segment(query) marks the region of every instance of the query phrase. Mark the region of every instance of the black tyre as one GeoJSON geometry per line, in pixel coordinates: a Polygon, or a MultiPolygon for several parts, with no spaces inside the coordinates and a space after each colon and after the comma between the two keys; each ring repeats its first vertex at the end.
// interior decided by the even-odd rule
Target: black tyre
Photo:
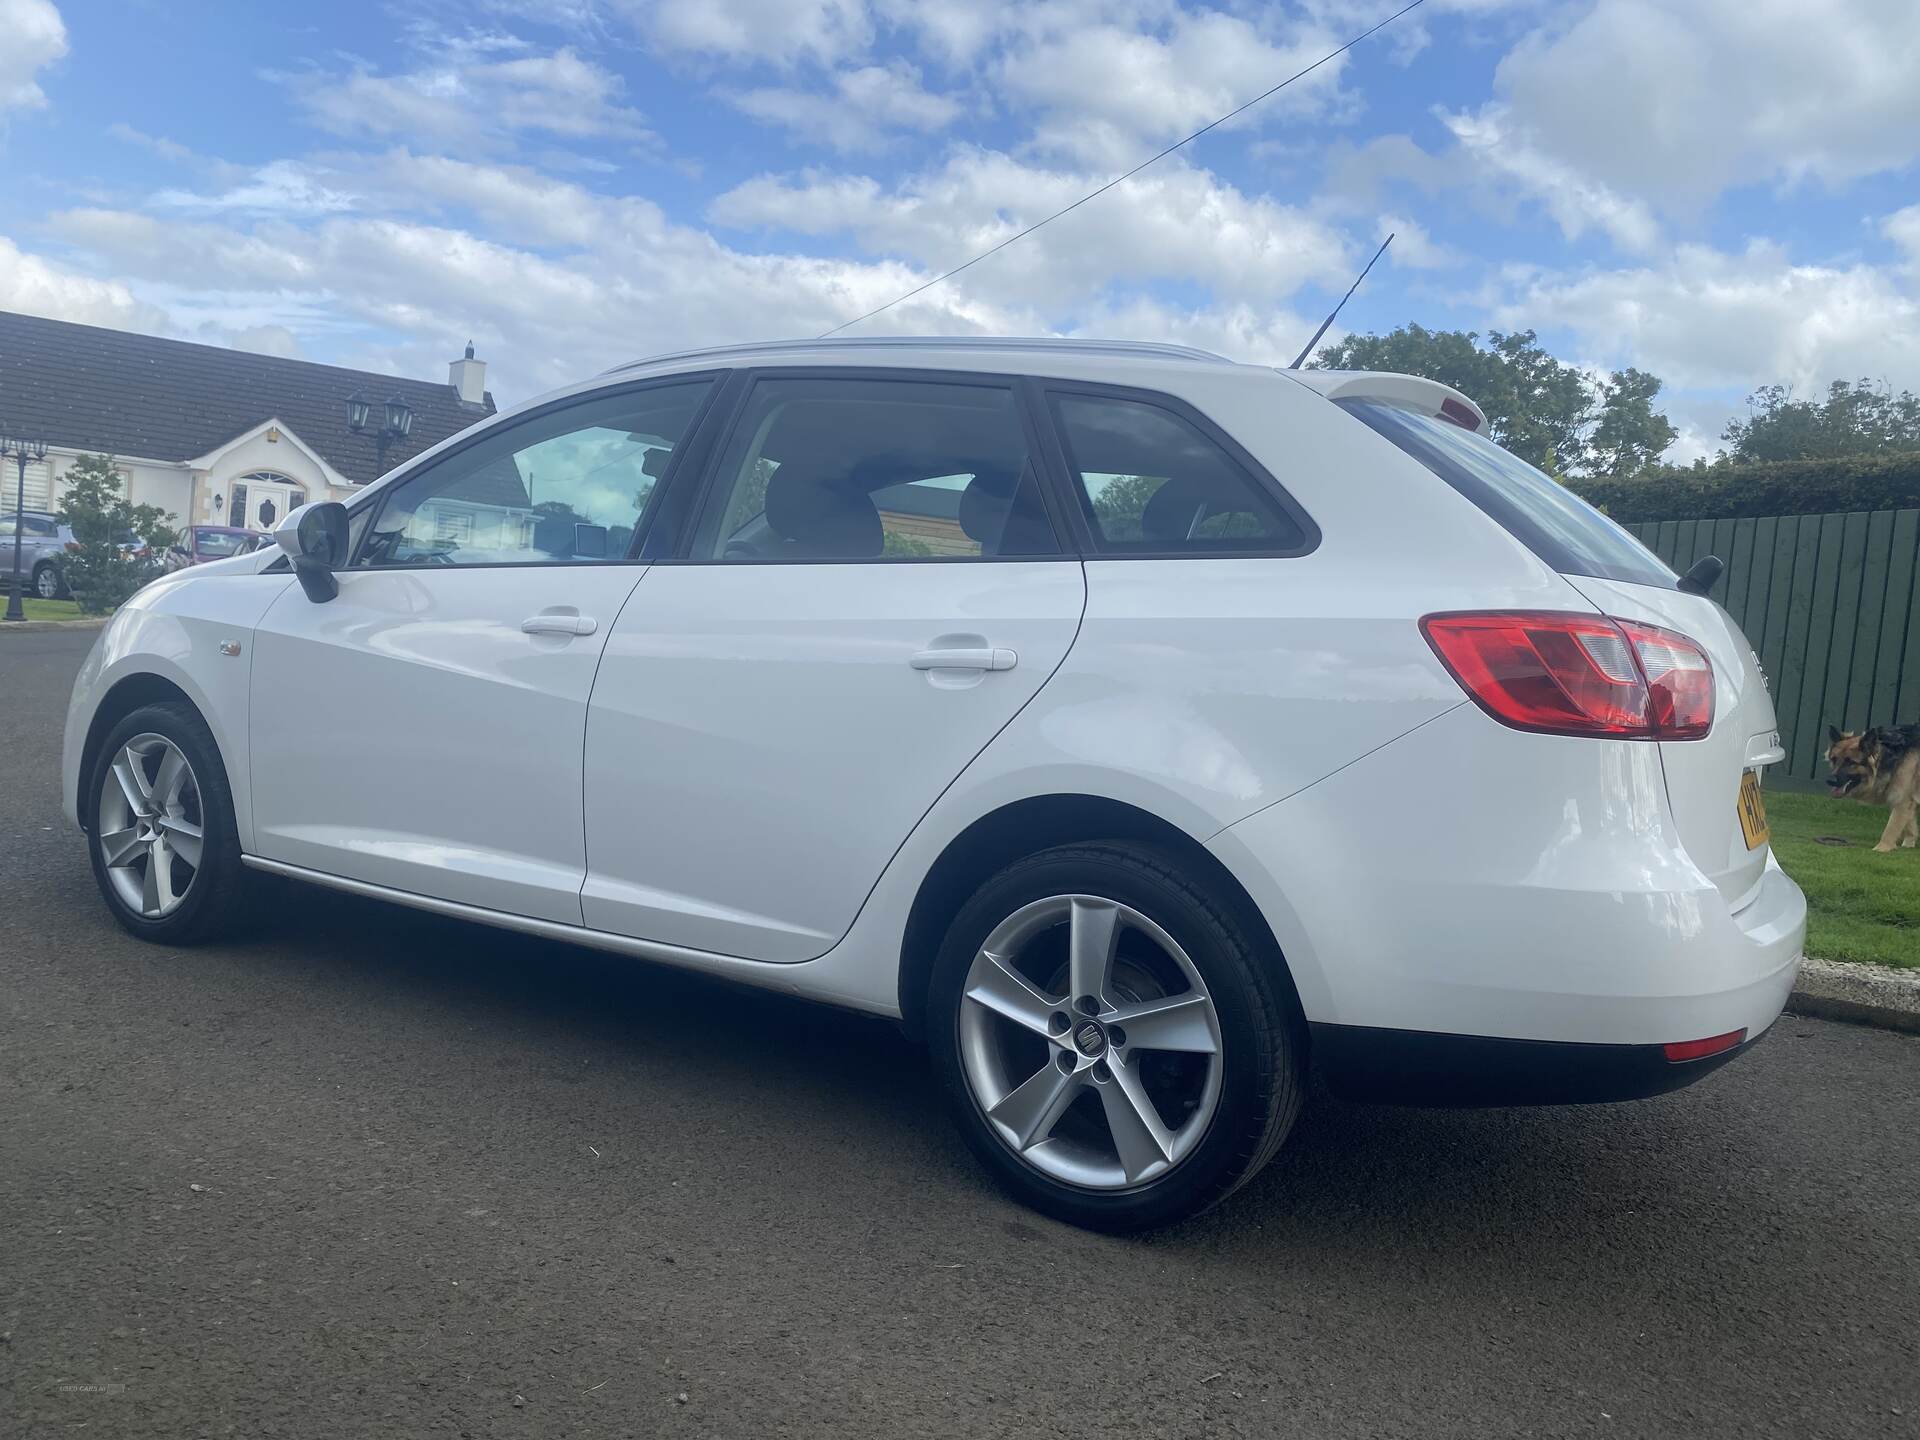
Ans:
{"type": "Polygon", "coordinates": [[[105,737],[84,780],[79,798],[95,878],[110,911],[123,927],[142,939],[162,944],[193,944],[216,938],[239,921],[245,883],[227,776],[214,739],[199,712],[183,701],[144,706],[121,719],[105,737]]]}
{"type": "Polygon", "coordinates": [[[31,582],[33,592],[39,599],[48,600],[64,598],[67,592],[62,573],[57,566],[50,562],[42,562],[32,571],[31,582]]]}
{"type": "Polygon", "coordinates": [[[1222,1200],[1272,1159],[1293,1125],[1304,1093],[1304,1030],[1282,959],[1264,938],[1257,943],[1230,904],[1185,873],[1178,857],[1144,845],[1110,842],[1056,848],[1022,859],[987,881],[957,915],[936,961],[929,991],[927,1036],[958,1123],[973,1149],[1016,1197],[1047,1215],[1089,1228],[1121,1233],[1165,1225],[1196,1215],[1222,1200]]]}

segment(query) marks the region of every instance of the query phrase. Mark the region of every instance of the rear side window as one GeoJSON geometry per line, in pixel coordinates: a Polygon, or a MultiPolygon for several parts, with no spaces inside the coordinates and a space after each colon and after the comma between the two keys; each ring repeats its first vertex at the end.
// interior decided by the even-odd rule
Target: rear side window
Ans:
{"type": "Polygon", "coordinates": [[[1675,574],[1627,531],[1548,476],[1481,435],[1437,417],[1371,401],[1347,400],[1335,402],[1429,469],[1560,573],[1672,588],[1675,574]]]}
{"type": "Polygon", "coordinates": [[[1153,403],[1107,395],[1055,392],[1048,397],[1097,551],[1113,554],[1301,553],[1309,548],[1307,526],[1283,505],[1274,491],[1183,415],[1153,403]]]}
{"type": "Polygon", "coordinates": [[[695,536],[693,558],[743,563],[1014,558],[1057,554],[1014,393],[1007,385],[846,377],[774,377],[756,381],[717,472],[720,478],[695,536]]]}

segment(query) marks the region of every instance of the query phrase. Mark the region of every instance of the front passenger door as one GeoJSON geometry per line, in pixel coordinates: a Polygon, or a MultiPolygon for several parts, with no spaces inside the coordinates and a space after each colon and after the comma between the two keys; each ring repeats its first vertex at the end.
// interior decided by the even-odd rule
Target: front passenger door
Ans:
{"type": "Polygon", "coordinates": [[[587,733],[589,874],[582,901],[588,926],[671,945],[767,961],[803,961],[824,953],[844,934],[891,857],[948,785],[1044,685],[1072,645],[1086,597],[1080,562],[1059,543],[1039,477],[1030,422],[1013,383],[993,376],[795,374],[772,370],[753,383],[730,430],[685,557],[657,563],[614,629],[594,692],[587,733]]]}
{"type": "Polygon", "coordinates": [[[293,584],[270,607],[253,641],[250,723],[255,853],[270,860],[413,893],[577,926],[584,875],[582,759],[587,701],[607,636],[645,569],[629,560],[656,486],[694,427],[713,386],[713,377],[679,377],[537,411],[386,487],[369,522],[355,524],[358,549],[333,601],[317,605],[293,584]]]}

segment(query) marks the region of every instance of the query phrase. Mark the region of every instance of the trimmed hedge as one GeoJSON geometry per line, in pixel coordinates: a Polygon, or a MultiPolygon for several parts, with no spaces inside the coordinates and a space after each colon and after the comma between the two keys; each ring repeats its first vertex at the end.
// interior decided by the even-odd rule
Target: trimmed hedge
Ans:
{"type": "Polygon", "coordinates": [[[1569,478],[1566,483],[1577,493],[1624,524],[1644,521],[1781,516],[1920,507],[1920,451],[1793,461],[1719,464],[1688,469],[1663,469],[1635,478],[1601,477],[1569,478]]]}

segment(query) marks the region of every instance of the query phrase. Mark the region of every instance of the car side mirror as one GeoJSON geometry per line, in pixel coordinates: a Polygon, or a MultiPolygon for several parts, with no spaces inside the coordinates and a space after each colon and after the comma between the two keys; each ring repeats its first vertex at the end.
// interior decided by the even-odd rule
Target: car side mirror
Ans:
{"type": "Polygon", "coordinates": [[[349,528],[346,507],[338,502],[328,501],[304,504],[287,515],[271,534],[289,561],[309,600],[322,604],[336,598],[340,587],[334,569],[347,563],[349,528]]]}

